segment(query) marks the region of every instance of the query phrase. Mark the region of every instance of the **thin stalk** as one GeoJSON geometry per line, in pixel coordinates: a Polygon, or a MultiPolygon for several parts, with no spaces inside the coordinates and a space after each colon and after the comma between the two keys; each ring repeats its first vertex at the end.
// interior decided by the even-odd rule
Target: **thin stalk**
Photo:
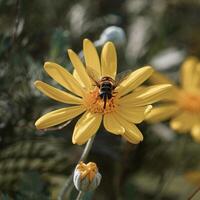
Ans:
{"type": "Polygon", "coordinates": [[[20,11],[20,0],[16,0],[16,12],[15,10],[16,13],[15,22],[12,35],[12,42],[14,45],[17,35],[17,30],[19,25],[20,11]]]}
{"type": "Polygon", "coordinates": [[[89,153],[92,147],[92,146],[95,136],[94,136],[90,138],[87,143],[82,154],[80,160],[79,158],[79,163],[81,161],[85,162],[85,160],[86,160],[89,153]]]}
{"type": "Polygon", "coordinates": [[[179,150],[177,154],[177,157],[175,165],[172,172],[170,169],[167,173],[166,171],[162,176],[163,176],[163,179],[160,179],[164,182],[161,184],[162,183],[158,183],[160,184],[159,189],[161,191],[155,191],[157,192],[154,198],[155,200],[162,199],[162,197],[164,193],[164,192],[169,185],[172,181],[174,179],[175,175],[176,174],[179,169],[180,171],[180,164],[182,160],[183,154],[184,156],[184,151],[187,140],[186,136],[182,141],[179,142],[181,143],[177,143],[177,146],[180,146],[179,150]]]}
{"type": "Polygon", "coordinates": [[[84,192],[80,191],[76,199],[77,200],[81,200],[84,194],[84,192]]]}
{"type": "MultiPolygon", "coordinates": [[[[66,181],[63,186],[59,194],[57,199],[60,200],[64,200],[65,193],[66,194],[68,194],[68,196],[71,192],[74,186],[71,187],[72,184],[73,186],[73,172],[66,181]]],[[[95,137],[95,135],[89,139],[80,158],[78,162],[79,163],[81,161],[85,162],[84,161],[86,160],[89,153],[92,147],[93,142],[95,137]]]]}

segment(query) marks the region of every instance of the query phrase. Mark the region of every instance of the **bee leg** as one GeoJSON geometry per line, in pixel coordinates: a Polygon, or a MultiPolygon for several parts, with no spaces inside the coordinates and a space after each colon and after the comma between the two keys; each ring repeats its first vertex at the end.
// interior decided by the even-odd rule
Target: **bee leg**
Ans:
{"type": "Polygon", "coordinates": [[[93,79],[91,80],[95,83],[91,85],[94,86],[100,87],[99,81],[98,83],[97,81],[93,79]]]}
{"type": "Polygon", "coordinates": [[[118,92],[114,91],[112,94],[112,97],[115,97],[116,96],[118,92]]]}

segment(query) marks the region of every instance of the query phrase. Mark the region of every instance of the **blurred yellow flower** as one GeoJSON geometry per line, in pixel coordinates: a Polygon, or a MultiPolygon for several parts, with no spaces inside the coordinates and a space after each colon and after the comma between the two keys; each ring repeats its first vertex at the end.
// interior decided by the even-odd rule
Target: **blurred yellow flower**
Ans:
{"type": "Polygon", "coordinates": [[[193,57],[190,57],[185,61],[181,67],[180,79],[181,83],[180,86],[175,86],[175,84],[171,81],[162,75],[158,73],[153,74],[151,78],[151,82],[156,83],[168,83],[173,84],[173,88],[170,92],[169,96],[163,102],[163,103],[154,108],[146,117],[149,122],[153,123],[172,118],[170,122],[170,126],[175,130],[179,132],[184,133],[190,132],[193,137],[196,141],[200,142],[200,63],[198,59],[193,57]]]}
{"type": "Polygon", "coordinates": [[[133,72],[123,80],[116,87],[110,83],[104,84],[106,91],[109,92],[108,84],[112,85],[113,89],[112,92],[110,89],[111,96],[101,96],[99,86],[93,84],[94,82],[87,72],[92,69],[97,75],[99,80],[102,80],[102,77],[107,77],[115,82],[117,70],[117,57],[115,47],[112,42],[107,42],[104,46],[101,55],[101,63],[96,49],[91,41],[85,39],[83,43],[83,50],[85,61],[85,66],[81,61],[79,57],[72,50],[68,50],[68,54],[74,68],[74,72],[72,76],[66,69],[55,63],[47,62],[43,65],[45,70],[55,81],[68,90],[67,92],[55,88],[41,81],[36,81],[35,86],[42,92],[49,97],[57,101],[72,105],[48,113],[37,120],[35,124],[38,129],[45,129],[65,122],[72,119],[81,114],[84,113],[75,125],[72,140],[73,144],[83,144],[96,133],[99,128],[102,121],[107,131],[116,135],[120,135],[130,142],[136,144],[143,140],[143,136],[139,129],[134,124],[142,122],[151,108],[151,104],[160,100],[164,97],[170,88],[169,84],[158,85],[136,90],[144,81],[150,77],[153,72],[152,68],[148,66],[139,69],[133,72]]]}
{"type": "Polygon", "coordinates": [[[184,174],[184,177],[191,183],[196,184],[194,185],[199,185],[200,183],[200,171],[196,170],[197,171],[189,171],[184,174]]]}

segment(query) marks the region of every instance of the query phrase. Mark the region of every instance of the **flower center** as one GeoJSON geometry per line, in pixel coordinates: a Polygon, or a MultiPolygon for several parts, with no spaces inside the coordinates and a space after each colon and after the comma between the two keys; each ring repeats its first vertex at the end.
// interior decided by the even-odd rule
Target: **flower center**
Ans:
{"type": "Polygon", "coordinates": [[[114,96],[109,99],[107,97],[106,101],[106,105],[105,102],[100,96],[99,89],[98,87],[95,87],[93,91],[91,91],[87,94],[85,95],[84,100],[84,104],[87,110],[93,113],[101,113],[103,114],[113,112],[116,108],[117,107],[116,100],[115,96],[114,96]]]}
{"type": "Polygon", "coordinates": [[[190,112],[197,113],[199,113],[200,111],[200,95],[189,93],[182,93],[180,96],[178,103],[179,103],[180,107],[190,112]]]}

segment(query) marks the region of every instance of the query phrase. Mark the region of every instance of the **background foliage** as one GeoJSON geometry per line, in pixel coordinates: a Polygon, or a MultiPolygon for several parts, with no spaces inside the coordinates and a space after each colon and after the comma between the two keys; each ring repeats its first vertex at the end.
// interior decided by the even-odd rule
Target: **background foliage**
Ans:
{"type": "MultiPolygon", "coordinates": [[[[61,105],[46,97],[36,90],[33,85],[34,80],[40,79],[50,83],[55,84],[45,73],[42,66],[45,61],[53,61],[63,65],[70,71],[72,68],[66,55],[66,49],[71,48],[78,52],[82,49],[82,38],[89,38],[94,41],[98,40],[100,35],[104,29],[112,25],[122,27],[127,35],[126,44],[118,48],[119,70],[132,69],[148,64],[165,73],[177,81],[180,64],[188,55],[194,55],[200,58],[200,2],[196,0],[150,0],[127,0],[123,1],[117,0],[100,0],[96,1],[88,0],[69,1],[65,0],[53,1],[45,0],[41,1],[11,0],[0,0],[0,114],[0,199],[28,200],[41,199],[39,200],[55,199],[61,186],[70,174],[79,158],[83,147],[76,146],[71,144],[72,131],[76,120],[62,130],[43,133],[36,130],[34,126],[34,121],[45,112],[61,105]]],[[[103,178],[100,187],[93,193],[88,193],[84,199],[109,200],[118,199],[131,200],[135,199],[144,200],[168,200],[187,199],[196,187],[183,175],[189,171],[199,169],[199,160],[200,146],[191,140],[189,135],[176,135],[169,129],[167,124],[159,124],[152,126],[143,123],[140,127],[145,137],[144,142],[136,146],[125,143],[119,138],[106,133],[103,128],[99,131],[89,158],[97,163],[103,178]]]]}

